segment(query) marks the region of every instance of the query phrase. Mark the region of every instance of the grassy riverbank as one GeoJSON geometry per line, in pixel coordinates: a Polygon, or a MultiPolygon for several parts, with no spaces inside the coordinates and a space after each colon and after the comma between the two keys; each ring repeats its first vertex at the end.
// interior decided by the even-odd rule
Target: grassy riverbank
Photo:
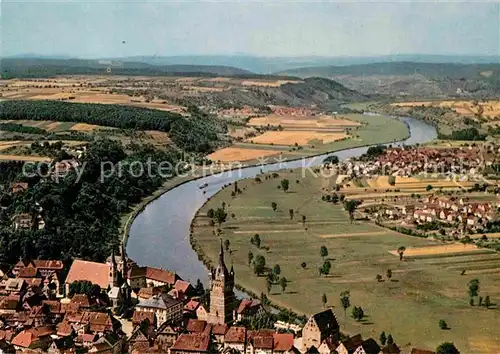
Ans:
{"type": "Polygon", "coordinates": [[[412,258],[402,262],[389,252],[403,245],[408,248],[436,245],[434,241],[403,235],[363,222],[350,223],[348,216],[341,206],[321,201],[324,189],[332,189],[334,179],[302,177],[301,171],[280,171],[277,178],[261,176],[262,183],[251,180],[237,182],[243,194],[231,197],[232,187],[226,187],[201,208],[194,222],[193,238],[208,259],[213,261],[217,259],[219,240],[214,234],[205,213],[211,208],[216,209],[225,201],[229,219],[222,227],[222,237],[229,240],[231,253],[227,261],[235,266],[236,282],[255,293],[267,292],[265,277],[256,277],[248,263],[248,252],[265,257],[267,266],[281,265],[281,275],[289,280],[284,294],[277,284],[272,287],[269,297],[272,302],[300,313],[310,314],[323,308],[322,293],[326,294],[329,306],[333,306],[339,317],[343,331],[350,333],[360,333],[377,338],[381,331],[391,333],[400,346],[410,343],[431,349],[443,341],[453,341],[465,352],[498,353],[500,345],[493,328],[500,318],[500,310],[472,307],[468,304],[467,283],[472,278],[479,278],[481,285],[481,295],[489,295],[496,303],[500,297],[500,273],[484,274],[478,265],[500,264],[498,255],[489,253],[467,254],[451,257],[437,254],[423,258],[412,258]],[[364,322],[358,322],[343,314],[338,295],[345,290],[351,291],[351,306],[362,306],[367,316],[364,322]],[[320,253],[320,246],[326,246],[329,252],[327,258],[332,266],[329,276],[319,276],[318,268],[324,263],[320,253]],[[286,193],[277,188],[283,178],[290,180],[290,190],[286,193]],[[259,248],[249,242],[255,234],[259,234],[262,242],[259,248]],[[443,318],[449,325],[451,330],[440,330],[438,323],[443,318]],[[461,269],[476,269],[469,275],[461,276],[461,269]],[[387,281],[386,271],[392,269],[393,277],[387,281]],[[385,281],[377,282],[376,274],[382,274],[385,281]],[[290,219],[289,209],[294,209],[294,219],[290,219]],[[277,205],[276,212],[271,208],[274,201],[277,205]],[[302,215],[306,216],[306,223],[302,225],[302,215]],[[302,269],[301,262],[307,263],[302,269]]]}

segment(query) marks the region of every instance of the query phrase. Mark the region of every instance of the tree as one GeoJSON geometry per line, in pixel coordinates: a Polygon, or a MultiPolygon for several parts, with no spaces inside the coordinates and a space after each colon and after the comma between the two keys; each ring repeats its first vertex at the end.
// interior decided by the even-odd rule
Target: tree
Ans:
{"type": "Polygon", "coordinates": [[[251,243],[255,245],[258,248],[260,248],[261,244],[261,240],[259,234],[255,234],[251,239],[251,243]]]}
{"type": "Polygon", "coordinates": [[[207,217],[211,218],[211,220],[214,216],[214,211],[212,208],[208,210],[207,213],[207,217]]]}
{"type": "Polygon", "coordinates": [[[474,298],[471,297],[469,301],[470,306],[474,306],[474,298]]]}
{"type": "Polygon", "coordinates": [[[197,279],[197,282],[195,288],[195,292],[200,296],[204,295],[205,292],[204,287],[200,279],[197,279]]]}
{"type": "Polygon", "coordinates": [[[287,179],[283,179],[281,182],[281,186],[284,192],[287,192],[289,188],[289,180],[287,179]]]}
{"type": "Polygon", "coordinates": [[[327,247],[323,245],[322,247],[321,245],[320,251],[320,255],[323,259],[328,256],[328,251],[327,247]]]}
{"type": "Polygon", "coordinates": [[[218,224],[219,228],[221,227],[222,223],[224,223],[227,219],[227,212],[223,209],[225,208],[217,208],[214,213],[213,217],[214,221],[218,224]]]}
{"type": "Polygon", "coordinates": [[[265,257],[261,255],[257,255],[259,256],[255,257],[254,264],[254,273],[258,275],[260,275],[264,272],[266,263],[265,257]]]}
{"type": "Polygon", "coordinates": [[[491,305],[491,301],[489,295],[485,297],[485,299],[484,304],[486,308],[489,308],[491,305]]]}
{"type": "Polygon", "coordinates": [[[343,307],[345,316],[346,316],[346,311],[350,306],[350,292],[348,291],[344,291],[340,293],[340,299],[342,307],[343,307]]]}
{"type": "Polygon", "coordinates": [[[379,282],[383,281],[382,280],[382,275],[378,274],[376,276],[376,280],[379,282]]]}
{"type": "Polygon", "coordinates": [[[325,276],[329,274],[331,267],[331,263],[329,261],[325,261],[323,264],[322,269],[322,274],[326,275],[325,276]]]}
{"type": "Polygon", "coordinates": [[[391,345],[394,344],[394,340],[391,334],[389,334],[387,338],[387,345],[391,345]]]}
{"type": "Polygon", "coordinates": [[[301,265],[301,266],[304,270],[307,266],[306,262],[302,262],[301,265]]]}
{"type": "Polygon", "coordinates": [[[293,209],[289,209],[290,220],[293,220],[294,214],[294,210],[293,209]]]}
{"type": "Polygon", "coordinates": [[[277,203],[276,202],[272,202],[271,204],[273,211],[276,211],[277,209],[277,203]]]}
{"type": "Polygon", "coordinates": [[[250,250],[248,253],[248,265],[250,266],[253,260],[254,255],[253,254],[250,250]]]}
{"type": "Polygon", "coordinates": [[[229,251],[230,243],[230,242],[227,238],[224,242],[224,246],[226,251],[229,251]]]}
{"type": "Polygon", "coordinates": [[[476,277],[475,279],[470,280],[468,284],[468,292],[470,298],[474,297],[478,295],[479,287],[479,281],[476,277]]]}
{"type": "Polygon", "coordinates": [[[356,321],[360,321],[362,320],[364,316],[364,312],[362,308],[361,307],[357,307],[355,306],[352,311],[352,316],[356,321]]]}
{"type": "Polygon", "coordinates": [[[327,297],[325,293],[323,293],[322,296],[322,301],[323,307],[325,307],[327,303],[327,297]]]}
{"type": "Polygon", "coordinates": [[[273,273],[277,276],[279,276],[281,272],[281,268],[280,268],[279,264],[276,264],[273,268],[273,273]]]}
{"type": "Polygon", "coordinates": [[[282,293],[286,293],[285,292],[287,285],[287,279],[285,277],[281,277],[280,281],[279,282],[280,285],[282,290],[282,293]]]}
{"type": "Polygon", "coordinates": [[[306,216],[304,215],[302,215],[302,222],[303,228],[305,226],[306,220],[306,216]]]}
{"type": "Polygon", "coordinates": [[[439,322],[439,325],[440,329],[444,330],[448,329],[448,326],[445,320],[441,319],[439,322]]]}
{"type": "Polygon", "coordinates": [[[392,270],[390,269],[388,269],[386,273],[386,275],[387,279],[391,279],[392,277],[392,270]]]}
{"type": "Polygon", "coordinates": [[[387,341],[387,338],[385,332],[383,331],[380,335],[379,339],[382,346],[385,346],[387,341]]]}
{"type": "Polygon", "coordinates": [[[360,202],[356,200],[349,200],[344,203],[345,204],[344,206],[346,210],[349,214],[351,224],[352,223],[354,219],[354,214],[360,202]]]}
{"type": "Polygon", "coordinates": [[[268,277],[266,277],[266,285],[267,293],[269,294],[271,290],[272,286],[272,282],[270,278],[268,277]]]}
{"type": "Polygon", "coordinates": [[[432,190],[433,188],[433,186],[429,184],[429,185],[426,186],[426,191],[428,192],[432,190]]]}
{"type": "Polygon", "coordinates": [[[478,306],[481,307],[483,303],[483,297],[481,296],[479,296],[478,301],[478,306]]]}
{"type": "Polygon", "coordinates": [[[400,261],[404,260],[403,259],[404,253],[406,251],[406,247],[405,246],[401,246],[397,249],[398,255],[399,253],[400,261]]]}
{"type": "Polygon", "coordinates": [[[459,350],[457,349],[453,343],[447,342],[445,342],[441,344],[436,348],[436,354],[460,354],[459,350]]]}

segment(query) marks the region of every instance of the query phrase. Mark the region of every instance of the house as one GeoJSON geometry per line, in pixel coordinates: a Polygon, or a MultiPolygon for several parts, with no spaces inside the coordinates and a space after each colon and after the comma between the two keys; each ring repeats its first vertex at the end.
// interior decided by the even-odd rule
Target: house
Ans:
{"type": "Polygon", "coordinates": [[[109,274],[110,270],[107,264],[81,260],[76,259],[73,262],[66,278],[65,284],[66,294],[69,294],[69,286],[72,282],[77,281],[86,280],[98,285],[103,289],[107,289],[109,282],[109,274]]]}
{"type": "Polygon", "coordinates": [[[89,353],[95,353],[118,354],[122,353],[123,340],[117,334],[113,333],[107,333],[102,336],[97,340],[95,341],[93,346],[89,349],[89,353]]]}
{"type": "Polygon", "coordinates": [[[128,341],[129,352],[134,351],[142,351],[146,352],[149,349],[150,345],[150,341],[147,333],[144,332],[140,326],[139,326],[134,329],[128,341]]]}
{"type": "Polygon", "coordinates": [[[360,334],[351,337],[345,340],[341,341],[339,345],[337,346],[336,350],[338,354],[353,354],[363,342],[362,338],[360,334]]]}
{"type": "Polygon", "coordinates": [[[321,354],[329,354],[334,353],[339,343],[337,341],[330,338],[326,338],[319,347],[317,351],[321,354]]]}
{"type": "Polygon", "coordinates": [[[190,283],[186,281],[178,279],[175,283],[174,285],[174,289],[178,292],[178,297],[182,299],[183,299],[187,296],[189,296],[193,295],[194,291],[194,289],[190,283]]]}
{"type": "Polygon", "coordinates": [[[260,335],[250,337],[247,343],[247,347],[246,354],[272,354],[274,346],[274,340],[272,336],[260,335]]]}
{"type": "Polygon", "coordinates": [[[67,354],[76,353],[76,351],[75,344],[72,338],[68,337],[63,337],[65,338],[59,338],[54,340],[48,349],[48,353],[51,354],[67,354]]]}
{"type": "Polygon", "coordinates": [[[5,279],[0,282],[0,289],[9,294],[23,294],[25,291],[27,287],[27,283],[24,279],[16,278],[7,278],[9,279],[5,279]]]}
{"type": "Polygon", "coordinates": [[[245,327],[234,326],[229,328],[224,337],[224,349],[230,348],[238,351],[242,353],[245,351],[246,343],[246,333],[247,331],[245,327]]]}
{"type": "Polygon", "coordinates": [[[186,329],[189,333],[200,333],[204,332],[207,322],[202,320],[190,319],[189,319],[187,324],[186,329]]]}
{"type": "Polygon", "coordinates": [[[218,348],[222,348],[224,344],[224,338],[226,333],[229,327],[225,324],[213,324],[212,327],[212,334],[218,347],[218,348]]]}
{"type": "Polygon", "coordinates": [[[369,338],[361,343],[358,347],[354,352],[354,354],[379,354],[381,349],[379,345],[371,338],[369,338]]]}
{"type": "Polygon", "coordinates": [[[174,344],[170,349],[170,354],[186,354],[184,353],[201,354],[208,353],[210,349],[210,336],[205,334],[181,334],[178,338],[174,344]]]}
{"type": "Polygon", "coordinates": [[[184,314],[189,316],[194,317],[196,316],[196,311],[200,305],[200,302],[192,299],[186,303],[183,308],[184,314]]]}
{"type": "Polygon", "coordinates": [[[306,350],[312,346],[319,347],[326,338],[331,338],[338,341],[340,330],[339,325],[334,312],[330,309],[324,311],[311,316],[302,330],[303,344],[303,350],[306,350]]]}
{"type": "Polygon", "coordinates": [[[58,260],[35,260],[31,262],[38,271],[40,272],[41,276],[45,278],[49,276],[53,273],[57,273],[61,272],[64,268],[64,265],[62,261],[58,260]]]}
{"type": "Polygon", "coordinates": [[[43,326],[45,327],[40,327],[27,329],[22,331],[15,336],[12,340],[12,344],[16,350],[25,351],[31,349],[39,349],[46,350],[50,345],[52,340],[51,335],[55,334],[55,330],[51,327],[47,327],[43,326]]]}
{"type": "Polygon", "coordinates": [[[12,193],[24,192],[24,191],[28,189],[28,183],[22,182],[15,182],[10,185],[10,189],[12,193]]]}
{"type": "Polygon", "coordinates": [[[205,305],[200,304],[196,310],[196,318],[200,319],[201,320],[208,320],[208,312],[204,306],[205,305]]]}
{"type": "Polygon", "coordinates": [[[397,354],[401,353],[401,351],[399,347],[394,343],[390,344],[387,344],[385,347],[384,346],[380,352],[380,354],[397,354]]]}
{"type": "Polygon", "coordinates": [[[273,347],[273,353],[280,354],[298,354],[299,352],[294,345],[294,335],[287,333],[273,333],[273,339],[274,343],[273,347]]]}
{"type": "Polygon", "coordinates": [[[263,313],[264,311],[262,304],[259,300],[249,299],[243,299],[240,303],[238,307],[235,311],[235,316],[234,316],[237,321],[241,321],[253,317],[257,316],[263,313]]]}
{"type": "Polygon", "coordinates": [[[129,285],[134,289],[139,288],[143,288],[151,286],[157,287],[166,285],[170,287],[174,286],[176,281],[180,279],[180,278],[176,273],[165,270],[159,268],[149,267],[139,267],[135,265],[130,269],[128,277],[129,285]]]}
{"type": "Polygon", "coordinates": [[[166,322],[160,326],[154,339],[154,344],[160,351],[164,352],[168,352],[168,349],[174,344],[183,328],[173,326],[173,325],[166,322]]]}
{"type": "Polygon", "coordinates": [[[132,322],[135,328],[136,327],[140,325],[145,321],[146,321],[155,328],[157,324],[155,315],[153,312],[139,311],[134,311],[133,317],[132,318],[132,322]]]}
{"type": "Polygon", "coordinates": [[[160,295],[155,295],[148,299],[139,302],[136,306],[137,310],[148,312],[153,312],[156,316],[158,323],[162,324],[168,321],[174,323],[176,323],[182,320],[183,312],[183,302],[175,299],[165,294],[160,295]]]}
{"type": "Polygon", "coordinates": [[[13,228],[14,228],[14,231],[29,230],[33,229],[34,223],[33,217],[31,214],[27,213],[20,213],[13,215],[11,219],[13,228]]]}

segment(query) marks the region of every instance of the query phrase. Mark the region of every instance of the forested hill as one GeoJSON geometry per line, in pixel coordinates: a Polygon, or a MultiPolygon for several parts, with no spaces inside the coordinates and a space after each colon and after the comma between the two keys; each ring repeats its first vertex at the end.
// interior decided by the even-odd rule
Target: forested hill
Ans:
{"type": "Polygon", "coordinates": [[[55,101],[30,101],[10,100],[0,102],[0,120],[29,120],[46,121],[51,120],[55,121],[85,123],[124,129],[145,130],[157,130],[169,133],[170,137],[178,147],[186,151],[193,152],[207,153],[213,150],[218,143],[218,133],[224,133],[226,128],[222,122],[205,115],[195,110],[190,118],[186,118],[174,113],[150,109],[118,105],[82,103],[74,103],[55,101]]]}
{"type": "Polygon", "coordinates": [[[350,88],[358,90],[364,93],[375,92],[383,94],[396,95],[403,94],[407,96],[452,96],[458,93],[477,97],[497,95],[500,90],[500,64],[474,64],[440,63],[392,62],[368,64],[343,66],[324,66],[296,68],[276,73],[276,75],[289,75],[302,78],[315,77],[329,78],[338,81],[350,88]]]}
{"type": "Polygon", "coordinates": [[[500,72],[500,64],[464,64],[442,63],[426,63],[404,62],[388,62],[386,63],[378,63],[357,65],[341,66],[328,66],[308,67],[291,69],[277,73],[279,75],[291,75],[304,78],[309,77],[329,77],[341,75],[353,75],[357,76],[366,75],[409,75],[420,74],[426,76],[432,77],[469,78],[487,77],[480,74],[491,71],[498,76],[500,72]]]}
{"type": "Polygon", "coordinates": [[[108,74],[123,75],[136,75],[155,76],[196,74],[198,76],[247,76],[252,77],[256,75],[251,72],[246,70],[228,66],[212,65],[155,65],[139,62],[127,62],[108,60],[59,59],[23,58],[5,58],[1,60],[2,74],[2,78],[39,77],[50,77],[58,75],[108,74]]]}
{"type": "Polygon", "coordinates": [[[198,105],[209,105],[222,106],[226,104],[239,105],[265,106],[270,105],[305,106],[315,105],[323,109],[339,109],[341,105],[347,103],[364,101],[374,97],[368,96],[354,90],[350,89],[335,81],[323,78],[308,78],[302,82],[285,84],[278,87],[261,87],[243,90],[236,88],[218,93],[211,93],[192,98],[193,102],[198,105]]]}

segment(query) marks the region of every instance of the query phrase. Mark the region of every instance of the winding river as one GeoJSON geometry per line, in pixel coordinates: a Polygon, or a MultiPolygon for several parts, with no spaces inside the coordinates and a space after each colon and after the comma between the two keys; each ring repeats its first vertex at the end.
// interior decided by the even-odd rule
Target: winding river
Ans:
{"type": "MultiPolygon", "coordinates": [[[[368,147],[359,147],[325,154],[300,160],[244,168],[237,171],[228,171],[188,182],[169,191],[151,203],[136,217],[131,226],[127,246],[127,254],[139,264],[160,267],[175,271],[184,279],[194,284],[198,278],[206,285],[208,280],[208,273],[205,267],[191,247],[189,237],[189,230],[191,222],[200,207],[226,184],[232,183],[240,179],[253,177],[262,172],[269,172],[287,168],[309,167],[321,164],[325,157],[334,154],[343,159],[359,156],[366,152],[368,147]],[[206,188],[200,190],[199,186],[207,184],[206,188]]],[[[396,118],[406,123],[410,130],[410,136],[407,140],[393,145],[424,143],[435,139],[437,135],[434,127],[413,118],[396,118]]]]}

